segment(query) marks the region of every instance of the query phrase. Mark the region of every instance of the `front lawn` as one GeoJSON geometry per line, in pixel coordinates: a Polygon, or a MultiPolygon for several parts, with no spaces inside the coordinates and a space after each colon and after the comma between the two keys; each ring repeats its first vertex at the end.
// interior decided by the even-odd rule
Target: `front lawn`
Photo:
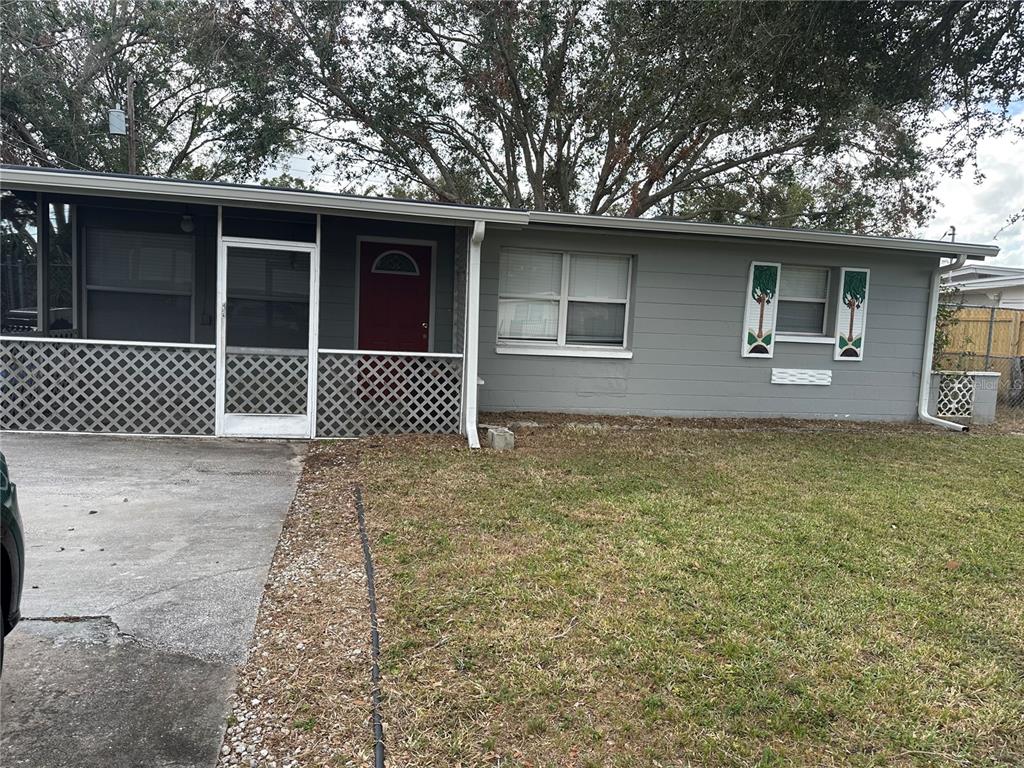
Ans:
{"type": "Polygon", "coordinates": [[[363,483],[381,600],[386,738],[391,766],[497,765],[1019,765],[1024,763],[1024,438],[1002,435],[956,435],[934,431],[868,429],[747,431],[664,429],[566,425],[519,435],[514,453],[468,452],[459,438],[395,439],[317,447],[317,452],[360,452],[355,476],[363,483]]]}

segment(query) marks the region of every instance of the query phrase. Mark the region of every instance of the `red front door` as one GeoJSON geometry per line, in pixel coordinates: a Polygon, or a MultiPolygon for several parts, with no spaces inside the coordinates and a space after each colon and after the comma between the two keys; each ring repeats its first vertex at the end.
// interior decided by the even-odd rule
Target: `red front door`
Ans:
{"type": "Polygon", "coordinates": [[[358,345],[360,349],[371,350],[427,352],[429,339],[431,264],[432,248],[428,245],[364,241],[360,243],[359,264],[359,318],[358,345]]]}

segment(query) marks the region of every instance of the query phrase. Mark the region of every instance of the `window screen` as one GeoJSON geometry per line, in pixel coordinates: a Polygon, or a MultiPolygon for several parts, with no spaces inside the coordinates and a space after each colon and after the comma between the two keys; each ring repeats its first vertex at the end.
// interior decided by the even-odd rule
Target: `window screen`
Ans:
{"type": "Polygon", "coordinates": [[[190,293],[192,288],[194,253],[194,236],[185,234],[150,233],[89,228],[87,238],[87,279],[89,285],[124,288],[137,291],[154,290],[190,293]]]}
{"type": "Polygon", "coordinates": [[[266,347],[292,349],[306,349],[309,343],[309,300],[310,260],[308,252],[267,249],[230,247],[228,251],[227,266],[227,291],[228,297],[226,335],[227,345],[234,347],[266,347]]]}
{"type": "Polygon", "coordinates": [[[191,324],[195,239],[189,234],[150,232],[89,227],[85,234],[86,312],[88,337],[96,338],[173,342],[191,341],[191,324]]]}
{"type": "Polygon", "coordinates": [[[182,295],[115,292],[91,289],[88,296],[87,313],[87,326],[89,337],[99,339],[141,341],[186,342],[190,339],[191,321],[191,297],[182,295]]]}
{"type": "Polygon", "coordinates": [[[2,214],[0,221],[0,330],[5,333],[23,333],[37,330],[37,271],[39,240],[37,228],[37,193],[17,192],[4,189],[0,195],[2,214]]]}

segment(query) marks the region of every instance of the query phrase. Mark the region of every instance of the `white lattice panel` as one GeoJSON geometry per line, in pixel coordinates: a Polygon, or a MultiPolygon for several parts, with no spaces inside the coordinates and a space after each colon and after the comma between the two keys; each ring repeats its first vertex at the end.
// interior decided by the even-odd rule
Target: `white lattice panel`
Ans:
{"type": "Polygon", "coordinates": [[[228,347],[225,370],[225,409],[227,413],[258,414],[300,415],[307,412],[307,396],[308,354],[276,354],[269,352],[239,352],[228,347]]]}
{"type": "Polygon", "coordinates": [[[209,435],[215,431],[215,349],[140,345],[100,344],[17,339],[0,341],[0,360],[2,423],[4,429],[27,430],[209,435]]]}
{"type": "Polygon", "coordinates": [[[318,389],[317,435],[321,437],[348,437],[372,434],[445,433],[459,432],[460,419],[462,359],[452,357],[365,355],[321,352],[318,361],[318,389]]]}
{"type": "Polygon", "coordinates": [[[828,369],[794,369],[772,368],[771,384],[831,385],[832,371],[828,369]]]}
{"type": "Polygon", "coordinates": [[[975,397],[975,378],[970,375],[964,375],[953,373],[944,373],[940,375],[939,390],[936,415],[940,417],[967,418],[972,417],[975,397]]]}

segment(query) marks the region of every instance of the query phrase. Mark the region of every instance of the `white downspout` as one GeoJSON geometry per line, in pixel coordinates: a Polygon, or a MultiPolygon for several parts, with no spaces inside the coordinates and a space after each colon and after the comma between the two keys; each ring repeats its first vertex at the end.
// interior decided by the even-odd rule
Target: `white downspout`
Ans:
{"type": "Polygon", "coordinates": [[[468,444],[471,449],[480,447],[479,435],[477,424],[479,309],[480,289],[481,247],[485,232],[485,221],[474,221],[468,256],[467,271],[466,320],[464,338],[464,360],[463,401],[465,410],[463,421],[468,444]]]}
{"type": "Polygon", "coordinates": [[[942,274],[962,267],[968,256],[961,254],[954,263],[936,268],[932,274],[930,295],[928,309],[926,334],[919,393],[918,416],[921,421],[952,430],[963,432],[968,431],[968,426],[935,417],[927,413],[933,361],[933,352],[941,278],[942,274]]]}

